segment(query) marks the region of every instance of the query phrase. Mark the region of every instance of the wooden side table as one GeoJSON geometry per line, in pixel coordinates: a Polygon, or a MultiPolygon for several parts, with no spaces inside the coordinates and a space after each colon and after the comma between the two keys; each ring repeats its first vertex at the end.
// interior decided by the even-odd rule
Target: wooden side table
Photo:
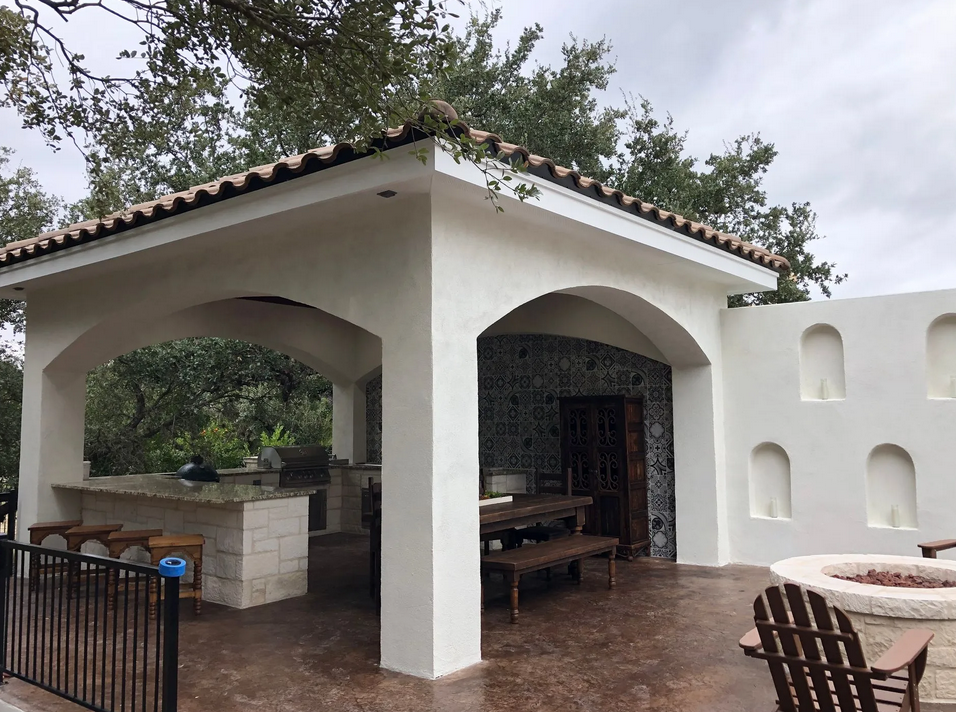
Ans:
{"type": "MultiPolygon", "coordinates": [[[[182,555],[191,560],[193,564],[193,574],[192,581],[180,583],[179,598],[192,598],[195,615],[201,615],[202,587],[202,561],[204,537],[198,534],[152,536],[149,540],[149,548],[152,564],[157,566],[163,558],[174,555],[182,555]]],[[[157,614],[157,605],[162,595],[159,589],[158,582],[155,578],[151,580],[149,595],[149,618],[154,620],[157,614]]]]}

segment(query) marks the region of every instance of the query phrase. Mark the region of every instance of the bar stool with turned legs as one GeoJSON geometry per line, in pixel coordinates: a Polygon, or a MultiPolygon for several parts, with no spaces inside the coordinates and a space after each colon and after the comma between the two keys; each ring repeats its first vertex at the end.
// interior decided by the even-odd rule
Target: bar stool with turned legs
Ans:
{"type": "Polygon", "coordinates": [[[122,524],[101,524],[99,525],[80,525],[72,527],[66,531],[64,537],[67,543],[67,550],[72,551],[79,552],[84,544],[93,541],[100,543],[107,549],[109,548],[109,535],[114,532],[121,530],[123,526],[122,524]]]}
{"type": "MultiPolygon", "coordinates": [[[[84,525],[76,526],[66,531],[64,535],[67,545],[67,551],[80,552],[84,544],[94,541],[99,543],[108,550],[109,546],[109,535],[113,532],[121,530],[124,524],[101,524],[97,525],[84,525]]],[[[68,588],[71,597],[75,595],[78,589],[79,569],[78,564],[71,564],[68,588]]]]}
{"type": "MultiPolygon", "coordinates": [[[[110,558],[120,558],[128,549],[139,547],[149,554],[149,540],[153,537],[163,536],[163,529],[146,529],[144,530],[119,530],[111,532],[108,536],[108,548],[110,558]]],[[[118,579],[119,573],[116,569],[110,571],[111,579],[108,584],[107,605],[109,611],[114,608],[117,590],[121,584],[118,579]]],[[[123,582],[124,589],[127,584],[123,582]]]]}
{"type": "MultiPolygon", "coordinates": [[[[180,583],[179,598],[192,598],[195,615],[201,615],[202,587],[202,561],[204,537],[198,534],[182,534],[176,535],[157,536],[149,538],[149,549],[152,565],[158,565],[161,560],[172,555],[183,555],[193,562],[193,573],[192,582],[180,583]]],[[[152,577],[150,583],[148,611],[150,619],[155,619],[157,612],[157,605],[161,597],[157,579],[152,577]]]]}
{"type": "MultiPolygon", "coordinates": [[[[82,520],[65,520],[67,521],[40,522],[28,527],[30,543],[39,547],[45,539],[51,536],[59,536],[66,539],[66,532],[73,528],[83,524],[82,520]]],[[[41,575],[45,575],[49,573],[61,573],[65,570],[62,564],[52,564],[42,565],[34,561],[31,555],[29,565],[29,584],[30,590],[34,590],[41,575]]]]}

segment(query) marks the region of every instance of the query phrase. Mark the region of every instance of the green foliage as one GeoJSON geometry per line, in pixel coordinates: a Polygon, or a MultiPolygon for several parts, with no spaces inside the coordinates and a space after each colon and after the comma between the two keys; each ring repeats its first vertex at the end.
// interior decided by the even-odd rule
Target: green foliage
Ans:
{"type": "Polygon", "coordinates": [[[0,348],[0,491],[6,491],[15,487],[18,475],[19,463],[21,416],[21,404],[23,375],[21,365],[15,357],[0,348]]]}
{"type": "Polygon", "coordinates": [[[217,469],[239,468],[242,464],[242,459],[249,454],[248,445],[232,430],[214,420],[196,434],[187,433],[175,438],[173,452],[175,456],[170,470],[177,469],[186,463],[195,455],[200,455],[206,463],[217,469]]]}
{"type": "Polygon", "coordinates": [[[284,422],[287,436],[299,442],[329,444],[331,436],[331,386],[325,378],[292,359],[261,347],[231,340],[205,338],[181,340],[141,349],[120,357],[90,372],[87,383],[86,453],[95,475],[120,474],[177,469],[193,454],[177,438],[204,447],[224,430],[243,447],[233,450],[223,444],[221,449],[210,448],[198,453],[223,467],[216,458],[225,457],[232,463],[249,451],[258,450],[260,434],[284,422]]]}
{"type": "Polygon", "coordinates": [[[769,205],[762,182],[777,154],[775,147],[756,134],[744,135],[727,144],[723,152],[711,154],[702,164],[685,151],[687,132],[678,132],[670,115],[662,122],[656,119],[649,101],[628,102],[626,151],[621,157],[610,183],[623,192],[764,247],[790,260],[791,272],[781,278],[777,291],[731,297],[731,306],[802,301],[809,299],[813,286],[829,298],[832,286],[843,282],[848,276],[838,272],[831,262],[818,262],[808,248],[808,244],[823,237],[816,232],[815,215],[808,203],[794,203],[789,206],[769,205]]]}
{"type": "Polygon", "coordinates": [[[283,425],[280,422],[271,433],[264,431],[260,433],[259,442],[260,449],[268,447],[283,447],[290,446],[295,444],[295,437],[289,432],[285,430],[283,425]]]}
{"type": "Polygon", "coordinates": [[[460,117],[472,126],[497,133],[506,141],[530,148],[532,152],[550,158],[560,165],[575,168],[585,175],[603,181],[609,178],[608,163],[617,155],[618,131],[616,124],[625,114],[620,108],[599,108],[595,93],[606,90],[616,69],[607,57],[612,46],[604,39],[594,43],[573,38],[562,46],[563,65],[558,68],[531,64],[531,55],[544,33],[540,25],[525,29],[514,48],[495,49],[493,32],[501,18],[501,10],[496,10],[482,18],[472,16],[463,36],[457,38],[447,72],[432,79],[430,94],[443,98],[455,107],[460,117]]]}
{"type": "MultiPolygon", "coordinates": [[[[16,241],[30,239],[51,228],[57,223],[61,215],[62,203],[59,199],[44,192],[34,172],[27,167],[10,165],[13,153],[11,149],[0,146],[0,246],[16,241]]],[[[7,325],[17,332],[22,331],[24,323],[22,301],[0,299],[0,328],[7,325]]],[[[3,33],[2,12],[0,8],[0,42],[3,33]]],[[[2,59],[0,59],[0,71],[2,71],[2,59]]]]}
{"type": "Polygon", "coordinates": [[[27,127],[39,129],[52,146],[85,132],[95,136],[104,125],[122,124],[133,132],[148,131],[152,122],[169,123],[177,118],[164,113],[170,106],[165,97],[187,94],[195,88],[226,105],[231,100],[219,88],[231,83],[241,89],[240,100],[250,107],[268,109],[273,101],[289,107],[305,96],[316,97],[308,116],[318,125],[347,127],[358,137],[370,136],[383,126],[423,104],[415,78],[441,72],[451,48],[445,0],[364,0],[355,3],[336,0],[122,0],[112,3],[68,3],[20,0],[14,8],[0,7],[0,104],[14,107],[27,127]],[[92,18],[96,12],[111,23],[122,17],[128,24],[127,47],[119,53],[111,74],[95,74],[89,67],[81,49],[59,36],[60,23],[80,14],[92,18]]]}

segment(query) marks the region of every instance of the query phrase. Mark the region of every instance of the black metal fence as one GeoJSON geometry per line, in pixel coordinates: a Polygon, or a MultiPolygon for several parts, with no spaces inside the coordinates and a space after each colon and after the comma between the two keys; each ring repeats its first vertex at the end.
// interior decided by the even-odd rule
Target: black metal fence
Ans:
{"type": "Polygon", "coordinates": [[[97,712],[177,712],[179,578],[162,576],[157,567],[133,562],[36,546],[0,537],[0,670],[97,712]]]}

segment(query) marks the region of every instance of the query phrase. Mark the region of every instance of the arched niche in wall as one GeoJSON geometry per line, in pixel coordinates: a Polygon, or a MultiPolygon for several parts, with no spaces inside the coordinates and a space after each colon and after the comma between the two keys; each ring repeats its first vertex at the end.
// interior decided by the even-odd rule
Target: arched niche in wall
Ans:
{"type": "Polygon", "coordinates": [[[751,453],[749,478],[750,500],[750,512],[752,517],[790,519],[792,515],[791,502],[791,484],[790,461],[786,451],[776,443],[766,442],[755,447],[751,453]]]}
{"type": "Polygon", "coordinates": [[[873,449],[867,458],[866,469],[866,490],[868,526],[876,527],[918,528],[916,489],[916,476],[914,463],[908,452],[899,446],[892,444],[881,444],[873,449]]]}
{"type": "Polygon", "coordinates": [[[956,398],[956,314],[946,314],[933,321],[927,332],[927,386],[929,398],[956,398]]]}
{"type": "Polygon", "coordinates": [[[844,358],[843,342],[840,333],[833,327],[827,324],[817,324],[806,329],[801,336],[800,353],[801,394],[802,400],[843,400],[846,396],[844,358]]]}

